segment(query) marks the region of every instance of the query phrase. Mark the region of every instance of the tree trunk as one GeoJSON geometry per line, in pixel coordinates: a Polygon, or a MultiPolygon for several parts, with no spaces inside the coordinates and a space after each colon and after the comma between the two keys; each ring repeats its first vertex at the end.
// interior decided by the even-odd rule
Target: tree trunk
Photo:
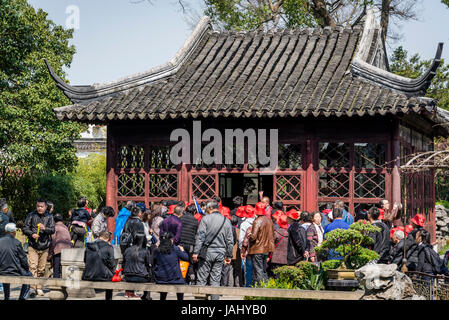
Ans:
{"type": "Polygon", "coordinates": [[[381,32],[382,40],[385,44],[388,29],[390,12],[390,6],[391,0],[382,0],[381,19],[381,32]]]}

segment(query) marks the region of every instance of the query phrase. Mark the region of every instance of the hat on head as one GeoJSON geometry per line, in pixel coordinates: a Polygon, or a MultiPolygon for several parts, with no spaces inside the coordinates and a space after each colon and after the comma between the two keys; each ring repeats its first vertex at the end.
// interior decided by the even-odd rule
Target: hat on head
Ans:
{"type": "Polygon", "coordinates": [[[142,212],[145,212],[147,209],[144,203],[139,202],[139,203],[136,204],[136,208],[137,206],[140,210],[141,209],[142,212]]]}
{"type": "Polygon", "coordinates": [[[333,211],[330,209],[325,209],[321,212],[326,215],[327,215],[333,211]]]}
{"type": "Polygon", "coordinates": [[[241,218],[243,218],[245,215],[245,206],[239,206],[236,211],[235,215],[241,218]]]}
{"type": "Polygon", "coordinates": [[[279,218],[284,215],[285,215],[281,210],[277,210],[272,216],[276,221],[277,223],[279,222],[279,218]]]}
{"type": "Polygon", "coordinates": [[[414,216],[411,220],[411,222],[421,227],[424,227],[425,220],[425,216],[422,214],[418,214],[414,216]]]}
{"type": "Polygon", "coordinates": [[[288,224],[287,219],[287,215],[283,214],[279,216],[278,223],[279,227],[283,229],[287,229],[289,225],[288,224]]]}
{"type": "Polygon", "coordinates": [[[381,208],[378,209],[380,213],[378,219],[379,220],[384,220],[385,218],[385,210],[381,208]]]}
{"type": "Polygon", "coordinates": [[[265,209],[266,205],[264,203],[260,202],[259,201],[256,205],[255,210],[255,214],[258,215],[265,215],[265,209]]]}
{"type": "Polygon", "coordinates": [[[250,218],[254,217],[255,213],[255,211],[254,207],[250,205],[246,205],[245,208],[245,216],[243,217],[250,218]]]}
{"type": "Polygon", "coordinates": [[[298,220],[300,216],[299,217],[299,212],[297,211],[298,210],[292,209],[286,212],[286,216],[294,220],[298,220]]]}
{"type": "Polygon", "coordinates": [[[5,228],[5,232],[7,233],[11,233],[16,231],[17,230],[16,226],[17,225],[13,223],[9,223],[7,224],[6,224],[5,228]]]}
{"type": "Polygon", "coordinates": [[[223,206],[220,212],[221,214],[230,220],[231,219],[230,210],[228,207],[224,206],[223,206]]]}
{"type": "Polygon", "coordinates": [[[174,205],[170,205],[169,208],[168,214],[172,214],[174,213],[174,209],[179,205],[175,204],[174,205]]]}
{"type": "Polygon", "coordinates": [[[191,203],[187,202],[185,204],[185,208],[187,208],[190,204],[191,203]]]}

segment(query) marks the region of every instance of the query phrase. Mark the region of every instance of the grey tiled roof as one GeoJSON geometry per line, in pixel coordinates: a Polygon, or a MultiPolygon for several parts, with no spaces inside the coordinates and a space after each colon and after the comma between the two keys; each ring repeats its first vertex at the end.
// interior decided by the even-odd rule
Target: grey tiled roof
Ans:
{"type": "Polygon", "coordinates": [[[185,45],[174,59],[165,65],[137,75],[108,84],[93,86],[71,86],[64,83],[49,66],[50,71],[57,84],[75,104],[54,109],[60,120],[74,120],[88,122],[107,122],[111,120],[226,117],[246,118],[261,117],[354,116],[416,112],[432,112],[435,108],[435,101],[423,97],[439,63],[438,53],[433,65],[425,75],[418,79],[408,79],[394,75],[389,72],[384,48],[380,40],[378,29],[372,27],[366,22],[364,27],[284,30],[276,32],[213,32],[206,17],[201,21],[185,45]]]}

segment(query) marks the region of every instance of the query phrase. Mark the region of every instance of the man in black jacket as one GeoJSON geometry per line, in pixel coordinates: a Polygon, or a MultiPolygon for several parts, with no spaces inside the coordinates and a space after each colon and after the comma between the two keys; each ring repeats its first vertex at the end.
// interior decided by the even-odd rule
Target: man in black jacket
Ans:
{"type": "MultiPolygon", "coordinates": [[[[194,264],[192,258],[193,251],[195,243],[195,238],[198,227],[198,221],[193,217],[196,211],[196,207],[193,203],[187,207],[182,215],[181,220],[181,236],[180,243],[181,245],[189,256],[190,262],[187,273],[186,282],[189,283],[195,283],[195,277],[194,264]]],[[[195,263],[195,270],[197,266],[195,263]]]]}
{"type": "Polygon", "coordinates": [[[395,264],[398,266],[397,270],[400,271],[402,266],[404,254],[404,248],[405,236],[403,231],[401,230],[396,230],[393,234],[392,238],[392,242],[395,244],[391,251],[389,262],[391,264],[395,264]]]}
{"type": "Polygon", "coordinates": [[[373,207],[368,210],[368,219],[373,226],[380,228],[380,232],[374,232],[369,235],[373,240],[373,245],[372,250],[378,253],[379,257],[376,263],[384,264],[388,263],[389,258],[390,248],[389,229],[387,225],[379,219],[380,213],[379,208],[373,207]]]}
{"type": "MultiPolygon", "coordinates": [[[[26,255],[19,240],[15,239],[16,231],[16,226],[14,223],[10,223],[5,226],[6,235],[0,239],[0,275],[5,276],[33,276],[29,270],[29,267],[26,255]]],[[[23,284],[20,293],[19,300],[23,300],[27,299],[30,285],[23,284]]],[[[3,286],[5,300],[9,300],[10,296],[10,283],[4,283],[3,286]]]]}
{"type": "MultiPolygon", "coordinates": [[[[116,265],[114,257],[114,252],[112,246],[108,243],[110,236],[109,231],[105,230],[100,233],[99,239],[91,243],[87,243],[84,258],[85,268],[82,275],[82,280],[93,281],[111,281],[115,270],[116,265]]],[[[105,296],[106,300],[112,300],[112,290],[106,290],[105,296]]]]}
{"type": "MultiPolygon", "coordinates": [[[[47,211],[47,204],[45,200],[39,199],[36,204],[36,210],[28,214],[22,229],[23,234],[28,237],[29,248],[28,249],[28,261],[30,270],[34,277],[43,277],[45,273],[45,267],[48,255],[48,251],[51,241],[51,236],[55,231],[55,223],[52,215],[47,211]]],[[[32,289],[31,296],[34,296],[37,288],[38,295],[43,296],[42,286],[33,286],[32,289]]]]}
{"type": "Polygon", "coordinates": [[[296,210],[292,209],[286,213],[287,217],[287,221],[289,225],[288,232],[287,261],[288,265],[294,265],[308,256],[308,252],[306,251],[307,245],[307,237],[305,228],[302,227],[299,220],[300,218],[299,214],[296,210]]]}

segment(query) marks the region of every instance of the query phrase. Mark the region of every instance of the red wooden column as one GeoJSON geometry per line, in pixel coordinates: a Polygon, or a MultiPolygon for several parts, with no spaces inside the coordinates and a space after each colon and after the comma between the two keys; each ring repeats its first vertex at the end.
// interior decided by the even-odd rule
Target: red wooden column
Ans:
{"type": "Polygon", "coordinates": [[[115,212],[115,216],[112,218],[108,218],[107,225],[108,223],[108,229],[110,232],[114,232],[115,224],[115,220],[118,213],[117,202],[116,198],[117,196],[117,184],[115,171],[116,163],[116,146],[114,138],[113,139],[112,129],[108,127],[107,134],[107,143],[106,176],[106,205],[112,207],[115,212]]]}
{"type": "Polygon", "coordinates": [[[303,188],[305,188],[305,192],[303,192],[305,197],[304,206],[304,210],[311,212],[318,210],[318,205],[317,200],[318,192],[317,173],[314,169],[314,164],[317,157],[317,147],[316,140],[312,138],[307,138],[306,145],[306,153],[305,160],[306,165],[305,182],[303,188]]]}
{"type": "MultiPolygon", "coordinates": [[[[392,202],[390,205],[392,209],[394,202],[402,203],[401,198],[401,192],[400,159],[400,137],[399,122],[395,120],[394,125],[392,139],[392,159],[394,160],[393,165],[391,177],[392,202]]],[[[393,221],[394,225],[398,226],[402,225],[401,219],[393,221]]]]}

